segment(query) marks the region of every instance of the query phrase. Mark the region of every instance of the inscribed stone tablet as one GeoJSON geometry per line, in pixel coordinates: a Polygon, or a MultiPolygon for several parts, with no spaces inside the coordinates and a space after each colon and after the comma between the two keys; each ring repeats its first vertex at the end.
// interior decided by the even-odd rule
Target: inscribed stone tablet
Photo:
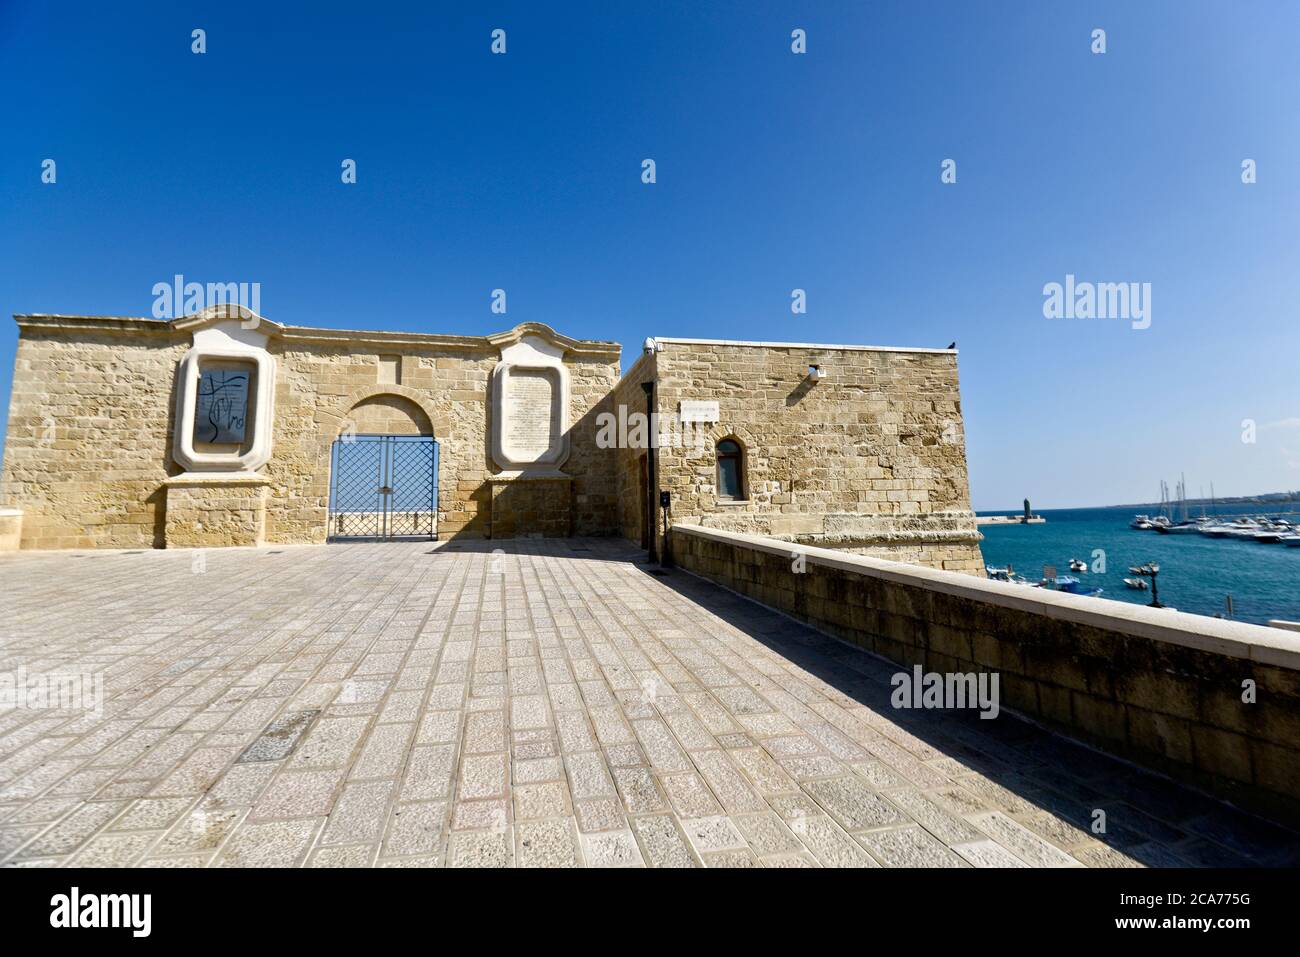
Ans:
{"type": "Polygon", "coordinates": [[[528,369],[515,369],[510,372],[506,382],[504,405],[505,445],[512,459],[523,462],[535,461],[545,455],[552,445],[556,424],[553,412],[555,405],[555,384],[553,375],[548,370],[528,369]]]}

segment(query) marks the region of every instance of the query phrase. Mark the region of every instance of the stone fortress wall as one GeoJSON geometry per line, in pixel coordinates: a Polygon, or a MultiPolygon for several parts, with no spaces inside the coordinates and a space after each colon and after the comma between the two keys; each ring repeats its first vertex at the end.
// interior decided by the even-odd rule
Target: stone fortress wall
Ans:
{"type": "MultiPolygon", "coordinates": [[[[275,361],[272,455],[255,478],[242,473],[194,478],[174,458],[177,365],[191,346],[191,333],[176,323],[156,320],[18,316],[20,331],[4,458],[2,502],[22,510],[21,548],[58,548],[202,546],[325,542],[332,445],[342,434],[432,435],[439,441],[438,526],[440,536],[493,536],[492,499],[503,483],[489,453],[491,376],[500,359],[499,345],[482,338],[272,328],[265,347],[275,361]]],[[[575,502],[572,534],[604,534],[612,525],[615,498],[606,454],[594,448],[594,430],[575,426],[571,439],[571,476],[546,492],[575,502]]],[[[570,410],[575,425],[593,415],[617,381],[619,346],[609,343],[579,343],[566,356],[571,381],[570,410]]],[[[506,336],[533,331],[524,325],[506,336]]]]}
{"type": "Polygon", "coordinates": [[[164,545],[165,480],[177,471],[169,458],[173,425],[171,398],[177,365],[188,347],[188,337],[173,332],[167,324],[128,319],[88,321],[19,318],[20,329],[9,407],[2,485],[3,502],[22,509],[21,542],[22,548],[138,548],[164,545]]]}
{"type": "Polygon", "coordinates": [[[672,492],[674,522],[741,531],[957,571],[985,573],[970,499],[956,358],[954,351],[661,339],[656,341],[657,404],[662,421],[681,417],[682,403],[716,402],[717,416],[697,407],[693,412],[711,419],[682,430],[683,442],[659,449],[660,486],[672,492]],[[722,439],[734,439],[743,449],[745,484],[741,501],[718,498],[714,447],[722,439]]]}
{"type": "Polygon", "coordinates": [[[661,446],[654,451],[657,486],[672,496],[671,520],[836,547],[961,571],[983,571],[968,493],[955,352],[659,339],[620,379],[618,344],[570,339],[536,323],[482,337],[299,328],[218,307],[180,320],[22,315],[0,493],[0,539],[29,548],[130,548],[319,543],[328,535],[332,452],[336,440],[351,435],[433,436],[438,442],[437,537],[495,538],[620,534],[646,545],[649,457],[643,443],[629,448],[627,430],[601,436],[601,425],[647,411],[644,383],[653,383],[661,446]],[[244,363],[250,368],[247,430],[240,444],[197,445],[195,394],[208,371],[244,363]],[[744,494],[738,502],[718,498],[714,445],[728,436],[743,446],[744,494]],[[683,402],[700,420],[678,428],[683,402]]]}

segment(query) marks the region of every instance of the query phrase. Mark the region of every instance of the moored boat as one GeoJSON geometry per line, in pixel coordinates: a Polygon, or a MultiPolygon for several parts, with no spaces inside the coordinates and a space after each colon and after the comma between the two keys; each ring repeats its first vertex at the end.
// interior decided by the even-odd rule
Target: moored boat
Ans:
{"type": "Polygon", "coordinates": [[[1166,524],[1156,525],[1156,531],[1162,534],[1169,535],[1196,534],[1200,532],[1201,528],[1201,522],[1193,520],[1174,524],[1166,524]]]}
{"type": "Polygon", "coordinates": [[[1082,585],[1079,579],[1072,576],[1058,576],[1052,579],[1044,579],[1040,584],[1046,589],[1091,597],[1099,596],[1104,589],[1082,585]]]}
{"type": "Polygon", "coordinates": [[[1244,540],[1253,540],[1255,534],[1259,529],[1259,525],[1251,519],[1243,519],[1225,526],[1228,537],[1244,540]]]}
{"type": "Polygon", "coordinates": [[[1014,572],[1011,566],[1003,568],[986,566],[987,577],[991,580],[1032,587],[1041,587],[1041,583],[1029,580],[1014,572]]]}

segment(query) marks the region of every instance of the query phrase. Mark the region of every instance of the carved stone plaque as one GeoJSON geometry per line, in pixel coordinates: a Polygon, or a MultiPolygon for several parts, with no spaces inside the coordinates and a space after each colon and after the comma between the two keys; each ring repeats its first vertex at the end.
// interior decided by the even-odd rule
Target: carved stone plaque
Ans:
{"type": "Polygon", "coordinates": [[[529,335],[502,347],[501,360],[494,369],[491,410],[493,459],[504,475],[518,475],[528,477],[553,477],[561,475],[560,468],[569,455],[568,415],[569,395],[568,371],[563,364],[564,346],[539,335],[529,335]]]}
{"type": "Polygon", "coordinates": [[[517,462],[534,462],[540,459],[553,447],[557,424],[555,420],[556,376],[550,369],[517,369],[511,371],[506,381],[504,400],[502,410],[505,448],[511,459],[517,462]]]}
{"type": "Polygon", "coordinates": [[[681,423],[716,423],[720,421],[719,401],[689,400],[681,400],[679,404],[679,415],[681,423]]]}

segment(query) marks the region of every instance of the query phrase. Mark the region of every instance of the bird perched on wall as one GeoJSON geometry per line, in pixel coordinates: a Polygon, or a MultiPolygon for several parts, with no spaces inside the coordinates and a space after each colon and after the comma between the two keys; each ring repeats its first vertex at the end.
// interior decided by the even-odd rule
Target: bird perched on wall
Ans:
{"type": "Polygon", "coordinates": [[[955,340],[947,346],[947,349],[951,350],[955,349],[957,344],[955,340]]]}

